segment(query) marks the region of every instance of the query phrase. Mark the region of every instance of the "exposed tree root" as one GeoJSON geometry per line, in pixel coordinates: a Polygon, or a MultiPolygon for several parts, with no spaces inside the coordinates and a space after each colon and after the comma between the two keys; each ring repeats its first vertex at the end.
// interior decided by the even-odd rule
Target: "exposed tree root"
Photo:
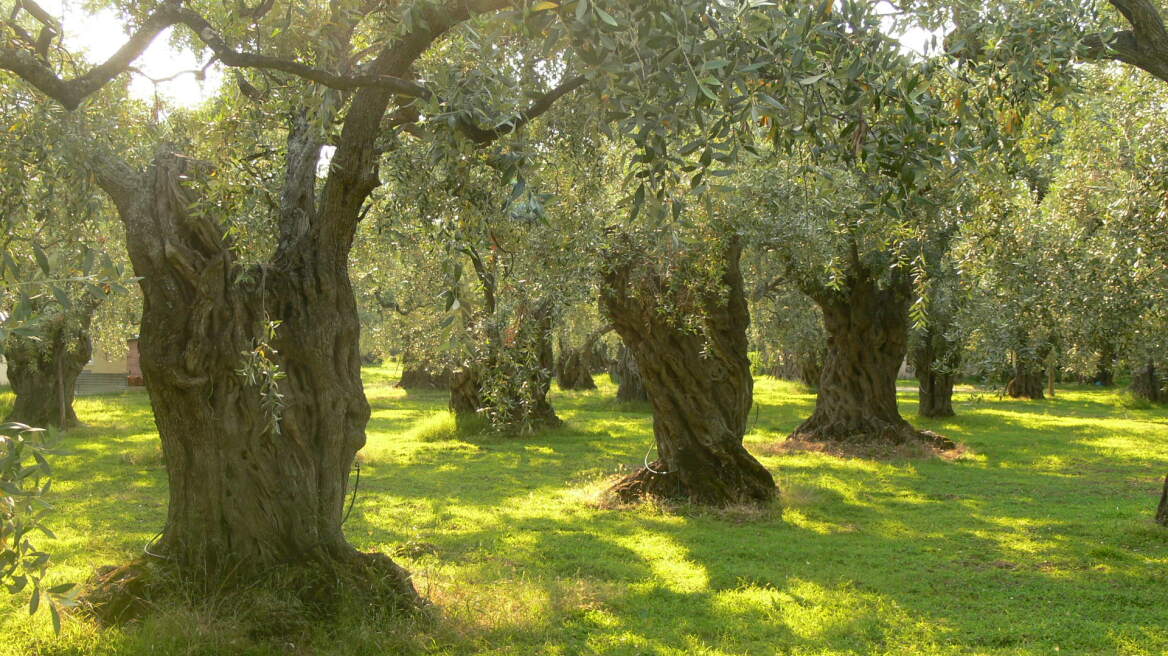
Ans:
{"type": "Polygon", "coordinates": [[[773,478],[753,457],[743,450],[743,456],[734,466],[724,468],[723,476],[710,476],[708,471],[699,476],[686,476],[681,472],[667,472],[665,461],[659,460],[646,467],[639,468],[610,487],[605,493],[605,497],[620,504],[629,504],[649,500],[688,502],[718,507],[765,504],[774,500],[777,494],[773,478]]]}

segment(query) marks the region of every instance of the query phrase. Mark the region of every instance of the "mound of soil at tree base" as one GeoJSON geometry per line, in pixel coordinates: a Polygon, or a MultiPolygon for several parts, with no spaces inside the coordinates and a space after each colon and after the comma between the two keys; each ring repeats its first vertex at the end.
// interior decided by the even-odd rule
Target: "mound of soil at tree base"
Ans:
{"type": "Polygon", "coordinates": [[[819,440],[793,433],[786,441],[754,449],[760,454],[773,455],[801,452],[821,452],[838,457],[877,460],[893,460],[937,458],[949,461],[959,460],[971,454],[969,448],[933,431],[913,431],[918,435],[918,439],[902,440],[849,441],[839,440],[819,440]]]}
{"type": "Polygon", "coordinates": [[[277,635],[283,631],[309,630],[320,621],[333,619],[352,606],[345,600],[356,600],[359,607],[390,609],[408,613],[429,607],[430,603],[415,592],[407,572],[382,553],[353,551],[348,557],[269,568],[258,576],[205,580],[183,575],[169,563],[141,557],[124,565],[99,567],[77,600],[79,610],[102,626],[121,626],[169,608],[198,608],[232,621],[241,620],[251,627],[250,632],[256,635],[277,635]]]}

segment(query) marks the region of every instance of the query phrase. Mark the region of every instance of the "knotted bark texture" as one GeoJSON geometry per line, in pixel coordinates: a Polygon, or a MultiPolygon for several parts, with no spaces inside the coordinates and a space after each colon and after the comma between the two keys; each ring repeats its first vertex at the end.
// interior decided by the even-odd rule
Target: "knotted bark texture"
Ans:
{"type": "Polygon", "coordinates": [[[651,496],[722,506],[731,504],[768,502],[777,495],[773,476],[742,446],[753,395],[753,384],[747,352],[748,312],[739,265],[740,247],[734,244],[723,252],[725,269],[720,291],[689,292],[672,289],[662,275],[643,264],[643,260],[631,254],[616,255],[612,268],[606,273],[601,298],[603,310],[634,357],[654,412],[654,430],[658,459],[617,483],[610,491],[618,500],[627,502],[651,496]],[[663,311],[667,307],[696,314],[702,332],[687,330],[663,311]]]}
{"type": "MultiPolygon", "coordinates": [[[[346,268],[349,236],[331,233],[334,224],[309,222],[312,186],[289,185],[288,193],[305,193],[303,198],[288,198],[280,248],[267,264],[244,268],[237,260],[217,221],[190,208],[198,207],[185,181],[198,175],[199,164],[164,149],[142,175],[115,164],[101,174],[127,227],[127,245],[144,296],[140,340],[142,370],[162,442],[169,483],[169,505],[165,529],[151,552],[179,569],[184,580],[222,586],[223,579],[255,579],[273,567],[290,566],[335,572],[333,580],[387,581],[404,607],[421,603],[406,572],[383,555],[358,553],[344,538],[341,525],[348,479],[356,452],[364,445],[369,408],[361,387],[358,315],[346,268]],[[273,383],[283,398],[277,401],[264,383],[273,383]],[[270,376],[278,370],[286,376],[277,381],[270,376]]],[[[313,172],[319,146],[298,129],[289,136],[290,166],[313,172]]]]}
{"type": "Polygon", "coordinates": [[[911,286],[908,280],[896,280],[883,289],[873,275],[858,265],[840,289],[818,288],[806,291],[821,308],[828,337],[828,345],[814,413],[791,434],[791,439],[858,444],[901,444],[914,440],[920,440],[942,449],[954,447],[952,442],[934,433],[918,431],[899,415],[896,394],[897,375],[908,348],[908,313],[911,297],[911,286]]]}

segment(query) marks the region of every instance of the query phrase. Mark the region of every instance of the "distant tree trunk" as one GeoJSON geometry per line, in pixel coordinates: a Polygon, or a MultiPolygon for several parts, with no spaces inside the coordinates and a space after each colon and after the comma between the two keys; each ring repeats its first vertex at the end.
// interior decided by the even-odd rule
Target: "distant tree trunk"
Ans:
{"type": "Polygon", "coordinates": [[[1109,343],[1104,343],[1104,345],[1100,348],[1095,373],[1091,381],[1094,385],[1109,387],[1114,386],[1115,382],[1115,378],[1114,369],[1116,357],[1114,346],[1109,343]]]}
{"type": "Polygon", "coordinates": [[[911,286],[907,279],[898,279],[888,288],[879,288],[876,277],[856,264],[855,271],[840,290],[822,287],[808,290],[822,310],[828,337],[827,352],[813,414],[792,433],[791,438],[846,443],[902,443],[912,440],[922,440],[946,448],[952,446],[951,442],[933,434],[919,432],[898,414],[896,380],[907,351],[908,320],[911,286]]]}
{"type": "Polygon", "coordinates": [[[623,342],[612,365],[611,376],[618,384],[617,399],[622,402],[649,402],[648,394],[635,358],[631,350],[623,342]]]}
{"type": "Polygon", "coordinates": [[[1134,396],[1157,404],[1163,400],[1162,387],[1162,382],[1153,360],[1149,360],[1145,366],[1137,370],[1133,376],[1130,391],[1134,396]]]}
{"type": "Polygon", "coordinates": [[[398,382],[395,386],[402,389],[417,389],[434,390],[449,389],[452,384],[449,366],[435,366],[433,362],[422,359],[404,357],[402,373],[398,382]]]}
{"type": "Polygon", "coordinates": [[[595,350],[596,344],[602,336],[612,330],[611,326],[606,326],[587,336],[584,342],[579,348],[573,349],[567,345],[566,341],[561,337],[560,344],[560,358],[557,364],[557,381],[560,388],[566,390],[592,390],[597,388],[592,376],[592,366],[595,359],[595,350]]]}
{"type": "Polygon", "coordinates": [[[4,354],[8,361],[8,378],[15,397],[13,407],[5,421],[22,423],[34,427],[53,427],[68,429],[80,425],[73,404],[77,378],[92,356],[90,328],[98,303],[96,299],[86,298],[77,301],[71,308],[59,310],[42,323],[41,333],[36,339],[13,334],[4,343],[4,354]]]}
{"type": "Polygon", "coordinates": [[[640,262],[626,253],[606,275],[601,299],[603,309],[635,359],[654,411],[654,431],[658,455],[656,461],[623,479],[610,490],[619,499],[629,501],[651,495],[715,505],[769,501],[777,494],[773,477],[742,445],[752,400],[753,384],[747,350],[748,313],[739,266],[740,246],[727,248],[724,262],[726,269],[721,281],[726,294],[705,293],[691,310],[700,314],[704,336],[681,330],[661,313],[661,308],[685,304],[671,303],[661,295],[671,293],[655,272],[639,269],[640,262]]]}
{"type": "Polygon", "coordinates": [[[1006,387],[1006,395],[1012,398],[1020,398],[1034,400],[1044,400],[1044,375],[1041,369],[1030,369],[1018,366],[1006,387]]]}
{"type": "Polygon", "coordinates": [[[459,422],[466,422],[472,415],[488,421],[495,427],[521,430],[538,427],[557,427],[563,423],[556,414],[548,398],[554,364],[554,353],[551,340],[554,318],[554,305],[549,299],[519,310],[511,327],[506,328],[493,324],[494,316],[486,315],[480,328],[488,334],[475,357],[478,361],[468,362],[452,375],[450,407],[459,422]]]}
{"type": "Polygon", "coordinates": [[[1020,353],[1013,354],[1014,368],[1013,375],[1006,385],[1005,394],[1012,398],[1022,398],[1034,400],[1044,400],[1044,369],[1041,365],[1042,357],[1033,360],[1023,357],[1020,353]]]}
{"type": "Polygon", "coordinates": [[[1162,493],[1155,516],[1155,521],[1162,526],[1168,526],[1168,476],[1166,476],[1163,487],[1162,493]]]}
{"type": "Polygon", "coordinates": [[[954,346],[945,341],[944,327],[931,322],[921,336],[912,353],[912,359],[918,381],[919,416],[933,418],[951,417],[955,415],[952,403],[952,399],[955,377],[953,372],[956,356],[952,351],[954,346]]]}
{"type": "Polygon", "coordinates": [[[459,422],[464,422],[473,417],[477,417],[479,411],[483,406],[479,383],[479,375],[477,369],[470,366],[466,366],[453,372],[450,378],[450,395],[449,408],[459,422]]]}
{"type": "Polygon", "coordinates": [[[819,352],[806,352],[798,355],[796,360],[798,368],[798,381],[810,388],[816,388],[819,384],[823,371],[823,361],[819,352]]]}

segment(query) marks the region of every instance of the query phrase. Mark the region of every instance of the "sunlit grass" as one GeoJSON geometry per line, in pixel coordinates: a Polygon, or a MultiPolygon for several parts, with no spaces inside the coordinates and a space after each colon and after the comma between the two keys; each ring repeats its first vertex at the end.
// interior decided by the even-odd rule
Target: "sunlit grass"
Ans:
{"type": "MultiPolygon", "coordinates": [[[[867,461],[769,449],[812,410],[814,394],[797,385],[760,378],[746,443],[776,475],[783,492],[779,507],[764,512],[647,506],[616,510],[594,502],[610,478],[640,463],[651,443],[651,417],[645,405],[619,405],[605,376],[596,392],[555,392],[553,402],[567,424],[561,429],[519,438],[474,435],[455,427],[442,392],[408,392],[394,388],[391,368],[367,369],[367,392],[373,407],[357,503],[345,531],[361,549],[386,551],[414,573],[416,585],[441,609],[433,622],[400,627],[400,621],[343,623],[295,645],[253,637],[241,626],[211,623],[203,616],[173,609],[139,627],[101,631],[84,622],[69,622],[61,639],[52,638],[46,616],[29,619],[13,600],[2,601],[0,654],[209,654],[232,653],[379,654],[406,651],[441,654],[1162,654],[1168,652],[1168,532],[1149,521],[1168,464],[1168,410],[1136,407],[1114,392],[1087,388],[1060,389],[1055,400],[1022,403],[964,387],[956,399],[957,418],[916,423],[963,441],[972,452],[960,460],[867,461]]],[[[77,412],[90,426],[64,436],[54,489],[56,540],[40,540],[55,556],[54,581],[83,580],[98,566],[130,560],[161,527],[166,503],[165,473],[144,394],[80,399],[77,412]]],[[[916,394],[904,391],[901,411],[912,418],[916,394]]]]}

